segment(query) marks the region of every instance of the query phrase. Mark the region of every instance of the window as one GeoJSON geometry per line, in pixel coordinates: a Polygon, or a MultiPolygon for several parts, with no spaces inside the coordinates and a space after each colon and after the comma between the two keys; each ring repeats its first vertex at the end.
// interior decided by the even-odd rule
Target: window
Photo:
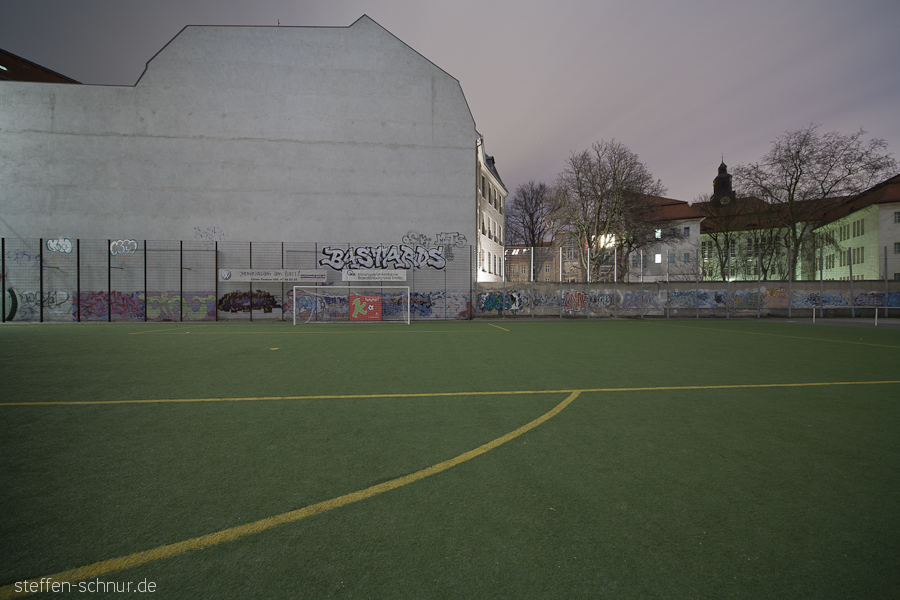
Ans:
{"type": "Polygon", "coordinates": [[[633,254],[632,257],[632,267],[635,268],[639,267],[639,257],[637,254],[633,254]]]}
{"type": "Polygon", "coordinates": [[[900,254],[900,242],[895,242],[894,245],[894,253],[896,254],[900,254]]]}
{"type": "Polygon", "coordinates": [[[657,264],[661,264],[662,260],[661,255],[660,253],[656,253],[654,257],[654,262],[657,264]]]}
{"type": "Polygon", "coordinates": [[[655,238],[657,239],[661,239],[662,235],[662,230],[660,229],[656,229],[655,232],[655,238]]]}
{"type": "Polygon", "coordinates": [[[894,211],[894,223],[900,223],[900,211],[896,211],[895,213],[894,211]]]}
{"type": "MultiPolygon", "coordinates": [[[[550,265],[545,265],[545,273],[549,274],[550,272],[550,265]]],[[[548,279],[547,281],[549,281],[548,279]]]]}
{"type": "Polygon", "coordinates": [[[689,237],[690,235],[690,227],[684,227],[683,230],[683,236],[685,237],[689,237]]]}
{"type": "Polygon", "coordinates": [[[522,266],[521,271],[523,275],[526,274],[527,274],[527,268],[526,266],[522,266]]]}
{"type": "Polygon", "coordinates": [[[683,262],[690,262],[690,256],[691,256],[689,252],[685,252],[684,255],[683,262]]]}
{"type": "Polygon", "coordinates": [[[674,264],[676,261],[676,255],[674,252],[670,252],[668,258],[668,262],[674,264]]]}

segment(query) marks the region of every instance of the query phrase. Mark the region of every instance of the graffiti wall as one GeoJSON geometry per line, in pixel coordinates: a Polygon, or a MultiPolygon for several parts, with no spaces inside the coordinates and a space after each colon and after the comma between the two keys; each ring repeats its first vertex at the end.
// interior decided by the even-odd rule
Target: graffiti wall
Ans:
{"type": "Polygon", "coordinates": [[[157,292],[101,292],[88,291],[74,297],[69,314],[72,320],[93,321],[101,321],[110,319],[114,321],[144,321],[146,316],[146,321],[215,320],[215,293],[210,291],[186,292],[183,295],[177,291],[157,292]],[[182,306],[185,310],[182,317],[182,306]]]}
{"type": "MultiPolygon", "coordinates": [[[[860,290],[851,293],[846,283],[843,289],[827,289],[836,285],[831,282],[823,293],[818,282],[808,282],[808,288],[798,281],[792,290],[783,285],[745,289],[704,288],[702,282],[699,289],[666,289],[665,284],[650,284],[642,290],[638,284],[624,284],[611,288],[590,287],[585,284],[540,284],[533,287],[498,288],[496,284],[482,284],[477,294],[476,316],[595,317],[650,315],[663,315],[667,312],[684,315],[689,308],[692,316],[698,308],[706,313],[702,316],[719,315],[718,311],[752,312],[753,317],[759,311],[763,317],[786,314],[787,309],[837,308],[854,306],[900,308],[900,292],[860,290]]],[[[840,313],[850,316],[849,309],[840,313]]]]}
{"type": "MultiPolygon", "coordinates": [[[[429,292],[411,292],[409,302],[410,320],[460,320],[472,318],[475,314],[468,293],[436,290],[429,292]]],[[[347,295],[343,293],[330,293],[324,289],[314,296],[305,294],[297,297],[297,319],[308,319],[313,316],[335,320],[348,320],[350,306],[347,295]]],[[[406,302],[405,294],[382,293],[382,314],[387,318],[401,314],[405,310],[406,302]]],[[[288,290],[286,302],[281,307],[287,317],[293,319],[293,290],[288,290]]]]}

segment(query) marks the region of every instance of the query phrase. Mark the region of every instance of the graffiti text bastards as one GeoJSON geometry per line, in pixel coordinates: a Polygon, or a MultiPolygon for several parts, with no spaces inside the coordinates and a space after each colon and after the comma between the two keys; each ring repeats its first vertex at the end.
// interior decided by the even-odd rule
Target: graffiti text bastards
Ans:
{"type": "Polygon", "coordinates": [[[346,248],[322,247],[322,253],[325,257],[318,260],[318,266],[327,266],[339,271],[347,268],[360,270],[367,269],[420,269],[426,267],[438,270],[444,269],[446,265],[445,252],[445,246],[430,248],[419,245],[414,248],[407,245],[395,245],[387,246],[363,246],[346,248]]]}

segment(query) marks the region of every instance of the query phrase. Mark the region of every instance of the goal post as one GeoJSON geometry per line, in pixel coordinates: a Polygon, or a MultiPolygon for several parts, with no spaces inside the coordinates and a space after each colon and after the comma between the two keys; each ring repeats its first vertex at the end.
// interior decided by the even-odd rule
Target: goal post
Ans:
{"type": "Polygon", "coordinates": [[[410,286],[319,286],[293,286],[291,304],[293,312],[293,324],[332,322],[386,322],[410,324],[410,286]]]}

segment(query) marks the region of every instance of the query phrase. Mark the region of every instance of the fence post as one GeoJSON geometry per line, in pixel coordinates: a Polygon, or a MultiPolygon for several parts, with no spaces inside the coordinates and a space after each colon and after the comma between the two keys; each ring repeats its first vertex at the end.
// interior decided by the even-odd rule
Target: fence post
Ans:
{"type": "Polygon", "coordinates": [[[614,314],[614,318],[617,318],[618,299],[617,286],[617,247],[614,247],[614,297],[613,302],[614,314]]]}
{"type": "Polygon", "coordinates": [[[699,319],[699,310],[700,306],[699,295],[700,269],[700,264],[701,258],[699,250],[696,257],[696,275],[695,279],[696,283],[696,294],[695,298],[696,318],[699,319]]]}
{"type": "MultiPolygon", "coordinates": [[[[820,318],[824,318],[824,246],[820,246],[819,250],[820,280],[820,299],[819,303],[820,307],[820,318]]],[[[815,308],[813,310],[815,313],[815,308]]]]}
{"type": "Polygon", "coordinates": [[[888,315],[888,298],[889,294],[888,275],[888,248],[886,245],[884,248],[884,276],[885,292],[883,300],[884,309],[884,315],[887,319],[888,315]]]}
{"type": "Polygon", "coordinates": [[[792,248],[788,246],[788,272],[789,294],[788,314],[788,318],[792,318],[792,306],[793,302],[792,291],[792,280],[793,276],[792,261],[792,248]]]}
{"type": "Polygon", "coordinates": [[[6,301],[5,303],[7,284],[6,278],[5,257],[5,237],[0,238],[0,281],[2,289],[0,289],[0,294],[2,294],[2,298],[0,298],[0,321],[5,323],[6,319],[6,301]]]}
{"type": "Polygon", "coordinates": [[[757,318],[760,319],[761,317],[761,306],[762,302],[761,287],[761,246],[758,246],[757,279],[757,297],[756,301],[757,305],[757,318]]]}
{"type": "Polygon", "coordinates": [[[144,266],[144,275],[143,280],[144,286],[144,322],[147,322],[148,318],[148,312],[149,300],[147,286],[147,260],[148,256],[147,249],[147,242],[146,238],[143,242],[144,266]]]}
{"type": "Polygon", "coordinates": [[[849,268],[850,294],[851,318],[855,318],[855,301],[854,294],[852,258],[852,248],[847,248],[847,260],[849,268]]]}
{"type": "Polygon", "coordinates": [[[179,287],[180,305],[179,322],[183,321],[183,314],[185,309],[184,296],[183,273],[184,269],[183,264],[183,240],[180,240],[180,245],[179,256],[180,260],[179,267],[179,287]]]}
{"type": "Polygon", "coordinates": [[[730,282],[729,278],[731,269],[730,253],[730,249],[727,245],[725,248],[726,268],[726,272],[724,277],[726,284],[726,294],[725,298],[726,304],[726,319],[730,319],[730,282]]]}
{"type": "Polygon", "coordinates": [[[80,275],[80,238],[76,238],[76,296],[77,302],[76,306],[77,318],[77,322],[81,321],[80,275]]]}
{"type": "Polygon", "coordinates": [[[39,263],[39,294],[38,298],[39,304],[39,322],[43,322],[44,303],[43,298],[44,287],[43,282],[43,252],[44,242],[43,238],[39,238],[39,251],[38,255],[39,263]]]}
{"type": "Polygon", "coordinates": [[[108,322],[111,322],[111,261],[112,255],[111,240],[108,239],[106,249],[108,262],[107,275],[107,294],[108,316],[108,322]]]}
{"type": "Polygon", "coordinates": [[[534,266],[534,261],[535,247],[533,246],[531,247],[530,260],[531,264],[530,269],[531,293],[531,305],[530,309],[531,315],[533,319],[535,318],[534,295],[534,281],[535,277],[534,266]]]}
{"type": "Polygon", "coordinates": [[[640,279],[641,287],[640,316],[642,320],[644,317],[644,265],[643,248],[640,251],[640,279]]]}

